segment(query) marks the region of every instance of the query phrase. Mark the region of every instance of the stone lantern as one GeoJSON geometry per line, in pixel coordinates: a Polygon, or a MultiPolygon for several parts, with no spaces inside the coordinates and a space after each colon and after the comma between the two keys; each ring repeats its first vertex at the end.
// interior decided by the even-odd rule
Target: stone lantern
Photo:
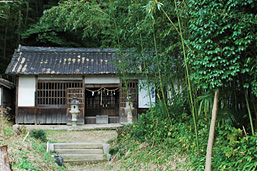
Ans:
{"type": "Polygon", "coordinates": [[[70,112],[72,115],[72,120],[71,118],[72,124],[72,126],[77,126],[77,116],[80,112],[79,109],[79,105],[81,104],[77,99],[77,97],[75,93],[72,100],[69,104],[71,105],[71,109],[70,112]]]}
{"type": "Polygon", "coordinates": [[[134,100],[131,98],[131,95],[130,91],[127,98],[126,107],[124,108],[126,115],[127,113],[127,121],[129,124],[133,123],[132,111],[134,110],[133,103],[132,101],[134,100]]]}

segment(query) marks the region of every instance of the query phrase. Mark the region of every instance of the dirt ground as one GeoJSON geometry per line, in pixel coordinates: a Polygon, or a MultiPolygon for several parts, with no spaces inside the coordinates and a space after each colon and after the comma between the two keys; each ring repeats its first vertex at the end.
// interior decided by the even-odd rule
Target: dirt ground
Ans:
{"type": "Polygon", "coordinates": [[[68,143],[90,142],[102,143],[106,143],[107,141],[116,137],[117,135],[117,133],[114,129],[113,131],[109,130],[104,130],[102,131],[45,131],[49,140],[53,140],[59,143],[65,142],[68,143]]]}

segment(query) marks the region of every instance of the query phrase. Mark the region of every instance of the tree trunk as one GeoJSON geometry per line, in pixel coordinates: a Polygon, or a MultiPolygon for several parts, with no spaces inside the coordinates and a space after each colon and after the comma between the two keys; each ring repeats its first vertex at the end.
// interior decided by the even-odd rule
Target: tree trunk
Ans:
{"type": "Polygon", "coordinates": [[[217,114],[218,106],[218,102],[219,90],[217,90],[216,92],[215,90],[214,105],[213,103],[212,116],[210,128],[208,144],[207,148],[206,159],[205,171],[211,171],[211,164],[212,150],[214,139],[215,126],[217,114]]]}
{"type": "Polygon", "coordinates": [[[9,163],[9,161],[7,149],[7,145],[2,145],[4,146],[0,146],[0,170],[3,171],[11,171],[11,167],[9,163]]]}

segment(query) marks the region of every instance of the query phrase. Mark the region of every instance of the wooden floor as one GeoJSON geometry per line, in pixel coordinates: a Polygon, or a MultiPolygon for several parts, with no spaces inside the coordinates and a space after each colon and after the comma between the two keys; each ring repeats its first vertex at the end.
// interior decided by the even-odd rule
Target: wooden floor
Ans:
{"type": "MultiPolygon", "coordinates": [[[[46,130],[79,130],[112,130],[116,130],[118,128],[123,127],[123,125],[119,123],[116,123],[112,124],[91,124],[79,125],[75,127],[66,125],[22,125],[25,126],[27,130],[39,129],[46,130]]],[[[18,125],[13,125],[16,126],[18,125]]]]}

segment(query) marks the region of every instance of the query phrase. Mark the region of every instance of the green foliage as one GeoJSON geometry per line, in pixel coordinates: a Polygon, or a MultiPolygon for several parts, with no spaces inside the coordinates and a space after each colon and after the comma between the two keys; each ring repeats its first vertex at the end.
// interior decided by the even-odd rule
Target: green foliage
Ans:
{"type": "MultiPolygon", "coordinates": [[[[123,62],[118,64],[120,71],[129,71],[128,74],[137,73],[145,75],[150,73],[157,76],[159,72],[163,78],[162,81],[163,86],[161,87],[168,89],[168,87],[174,79],[178,79],[178,83],[181,83],[184,76],[183,67],[181,67],[182,63],[180,48],[175,30],[168,21],[167,17],[159,10],[161,5],[169,16],[173,16],[174,12],[173,7],[173,2],[169,1],[164,1],[161,3],[154,1],[109,1],[107,2],[103,0],[99,1],[81,1],[79,2],[72,0],[60,1],[58,6],[56,6],[44,11],[44,15],[41,19],[41,24],[46,25],[52,25],[56,27],[64,29],[67,31],[76,30],[76,31],[83,30],[84,38],[92,37],[100,40],[100,47],[107,47],[124,49],[133,48],[133,55],[128,55],[127,58],[122,58],[123,62]],[[155,44],[157,45],[158,55],[153,53],[155,44]],[[156,38],[156,42],[154,42],[154,37],[156,38]],[[158,68],[156,64],[159,64],[159,70],[158,68]]],[[[158,77],[151,77],[151,82],[158,86],[161,84],[158,77]]]]}
{"type": "MultiPolygon", "coordinates": [[[[110,152],[115,152],[111,154],[114,158],[118,158],[121,162],[120,169],[124,170],[125,169],[133,170],[134,169],[139,170],[137,169],[144,170],[173,170],[180,169],[185,170],[184,163],[181,163],[181,160],[177,160],[182,156],[175,154],[175,151],[179,151],[176,147],[167,145],[167,143],[153,143],[146,140],[142,141],[138,139],[141,139],[132,135],[135,131],[139,131],[132,125],[128,125],[122,129],[124,130],[118,135],[117,141],[111,146],[113,146],[110,150],[110,152]]],[[[139,135],[142,136],[144,135],[139,135]]]]}
{"type": "MultiPolygon", "coordinates": [[[[255,18],[256,14],[255,9],[257,4],[253,1],[242,0],[232,1],[213,1],[209,0],[205,1],[199,0],[189,1],[189,13],[191,17],[189,21],[190,24],[188,29],[191,34],[190,38],[187,43],[190,48],[188,57],[188,61],[190,62],[192,70],[191,78],[197,82],[200,87],[213,89],[225,86],[239,75],[255,75],[256,68],[253,67],[253,64],[248,65],[250,61],[256,64],[256,58],[253,50],[256,48],[256,29],[257,23],[255,18]]],[[[247,86],[253,81],[254,77],[248,77],[244,85],[247,86]]],[[[251,85],[255,88],[254,84],[251,85]]]]}
{"type": "Polygon", "coordinates": [[[48,170],[66,170],[65,167],[61,167],[57,165],[54,161],[54,160],[53,156],[52,158],[50,153],[46,152],[46,143],[42,142],[41,140],[39,141],[36,139],[30,139],[30,145],[28,149],[24,148],[25,147],[21,145],[21,148],[17,150],[15,155],[17,156],[18,154],[18,161],[12,164],[13,168],[16,168],[28,170],[33,170],[38,171],[47,169],[48,170]]]}
{"type": "Polygon", "coordinates": [[[30,136],[37,139],[41,140],[42,142],[46,142],[47,141],[46,134],[43,130],[33,130],[30,132],[30,136]]]}
{"type": "Polygon", "coordinates": [[[143,115],[139,116],[139,121],[133,125],[134,131],[131,136],[140,141],[145,141],[145,138],[153,143],[157,142],[158,143],[162,141],[167,138],[170,133],[169,126],[171,124],[172,124],[168,117],[164,108],[163,103],[159,103],[160,106],[157,106],[151,109],[153,111],[149,111],[145,114],[141,114],[143,115]],[[154,112],[154,117],[153,115],[154,112]]]}
{"type": "Polygon", "coordinates": [[[39,19],[42,14],[43,10],[57,4],[58,0],[41,1],[35,0],[20,0],[18,1],[10,1],[0,2],[0,45],[1,43],[0,50],[0,76],[4,76],[5,70],[12,56],[15,48],[16,50],[19,44],[33,45],[34,46],[36,45],[35,38],[31,37],[30,39],[24,40],[21,39],[20,35],[28,29],[32,25],[38,22],[39,19]]]}
{"type": "Polygon", "coordinates": [[[95,47],[99,47],[99,41],[98,39],[94,39],[91,37],[87,37],[83,39],[83,33],[81,30],[73,31],[64,31],[64,29],[60,27],[53,25],[52,23],[48,24],[42,24],[39,23],[32,25],[29,29],[22,33],[21,36],[24,42],[28,45],[35,46],[36,44],[39,46],[49,46],[60,47],[58,46],[65,47],[86,47],[90,48],[95,47]],[[31,41],[32,38],[35,41],[31,41]]]}
{"type": "MultiPolygon", "coordinates": [[[[166,120],[167,116],[156,113],[154,120],[149,111],[145,114],[141,114],[139,122],[132,125],[127,125],[118,136],[116,143],[111,150],[113,154],[117,154],[124,163],[124,167],[129,167],[130,164],[137,162],[141,163],[162,162],[162,157],[158,156],[160,154],[167,160],[164,156],[170,155],[171,153],[176,152],[179,148],[179,153],[187,154],[189,163],[186,169],[200,170],[204,170],[205,162],[205,156],[209,131],[209,123],[203,115],[198,116],[198,134],[200,145],[200,154],[197,153],[196,149],[195,136],[192,125],[193,121],[190,115],[185,113],[170,120],[166,120]],[[136,154],[145,156],[146,152],[149,157],[142,158],[136,157],[136,154]],[[138,148],[143,152],[139,154],[138,148]],[[158,154],[154,153],[158,150],[158,154]]],[[[257,152],[256,148],[257,136],[247,136],[242,129],[234,127],[225,123],[221,123],[216,129],[215,134],[215,142],[214,140],[212,167],[215,170],[251,170],[255,169],[257,163],[256,160],[257,152]]],[[[155,112],[159,111],[155,108],[155,112]]]]}
{"type": "Polygon", "coordinates": [[[21,158],[23,159],[19,160],[19,164],[15,164],[12,166],[22,169],[31,170],[35,170],[38,171],[42,169],[37,168],[37,169],[25,158],[21,158]]]}
{"type": "MultiPolygon", "coordinates": [[[[218,129],[215,136],[216,137],[215,143],[213,149],[213,157],[212,167],[216,170],[255,170],[257,162],[256,161],[257,152],[256,148],[257,136],[246,136],[243,134],[243,130],[226,125],[224,125],[218,129]]],[[[203,155],[196,159],[192,154],[191,158],[192,160],[191,167],[196,170],[203,170],[205,162],[205,156],[203,155]]]]}

